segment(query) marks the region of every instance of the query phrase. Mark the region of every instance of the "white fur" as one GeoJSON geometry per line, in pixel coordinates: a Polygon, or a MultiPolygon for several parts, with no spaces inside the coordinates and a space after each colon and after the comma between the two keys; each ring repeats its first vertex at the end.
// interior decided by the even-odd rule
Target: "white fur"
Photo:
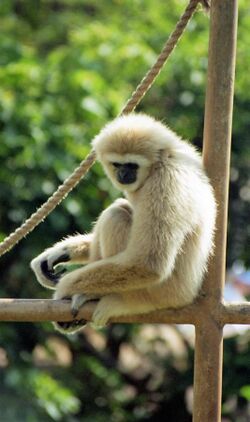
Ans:
{"type": "MultiPolygon", "coordinates": [[[[96,224],[91,237],[77,236],[62,242],[62,247],[68,251],[71,259],[81,258],[81,252],[84,261],[87,256],[89,264],[64,276],[56,287],[55,298],[84,294],[83,302],[89,297],[101,298],[93,315],[94,323],[104,325],[111,317],[149,312],[156,309],[172,307],[177,308],[191,303],[199,292],[209,256],[212,250],[216,211],[216,207],[212,188],[202,166],[201,156],[192,145],[182,140],[166,126],[143,114],[132,114],[117,118],[105,127],[93,141],[93,145],[106,173],[114,185],[123,190],[127,198],[118,200],[102,213],[96,224]],[[139,166],[136,182],[128,185],[118,183],[112,162],[136,162],[139,166]]],[[[32,266],[39,281],[44,284],[44,276],[40,270],[40,261],[45,257],[44,253],[34,260],[32,266]]],[[[54,256],[58,257],[59,244],[45,252],[49,265],[53,267],[54,256]]],[[[82,300],[77,297],[74,302],[80,304],[82,300]]]]}

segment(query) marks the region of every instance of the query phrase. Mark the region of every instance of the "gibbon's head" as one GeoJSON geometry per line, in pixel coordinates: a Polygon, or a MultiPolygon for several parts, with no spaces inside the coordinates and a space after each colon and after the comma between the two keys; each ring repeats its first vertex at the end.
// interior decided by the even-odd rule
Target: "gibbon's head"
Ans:
{"type": "Polygon", "coordinates": [[[191,156],[196,154],[192,147],[183,142],[175,133],[159,122],[144,114],[136,114],[132,113],[117,118],[105,126],[101,131],[94,139],[92,143],[97,155],[97,158],[102,164],[106,173],[116,187],[121,190],[131,192],[135,191],[142,186],[149,175],[152,167],[155,163],[161,159],[165,150],[167,156],[176,156],[187,152],[191,156]]]}

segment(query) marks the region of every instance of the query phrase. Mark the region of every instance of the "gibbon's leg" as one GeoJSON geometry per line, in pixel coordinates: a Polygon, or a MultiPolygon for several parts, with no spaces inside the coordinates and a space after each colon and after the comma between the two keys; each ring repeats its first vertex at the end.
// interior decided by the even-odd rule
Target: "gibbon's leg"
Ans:
{"type": "Polygon", "coordinates": [[[93,315],[93,321],[96,326],[104,326],[110,318],[114,317],[147,313],[158,309],[171,308],[179,308],[191,304],[199,292],[205,270],[208,252],[208,246],[206,242],[207,235],[206,228],[202,228],[198,233],[194,232],[186,238],[183,248],[186,254],[182,254],[177,258],[176,265],[176,269],[172,275],[161,283],[158,283],[144,289],[109,294],[103,297],[98,303],[93,315]],[[194,261],[190,262],[190,255],[194,261]]]}
{"type": "Polygon", "coordinates": [[[187,296],[185,283],[180,282],[174,275],[166,281],[149,288],[127,292],[117,293],[113,293],[102,297],[98,303],[94,312],[92,320],[95,326],[101,327],[106,325],[109,319],[113,317],[126,316],[147,313],[158,309],[171,308],[179,308],[191,303],[193,300],[193,296],[187,296]]]}
{"type": "MultiPolygon", "coordinates": [[[[126,248],[132,222],[132,209],[129,203],[126,199],[120,198],[113,203],[112,205],[102,212],[96,224],[93,232],[96,243],[98,242],[100,254],[102,258],[107,258],[115,255],[122,251],[126,248]]],[[[76,316],[80,307],[89,299],[86,295],[76,294],[72,298],[72,312],[73,316],[76,316]]],[[[92,254],[92,246],[91,244],[90,258],[90,262],[94,261],[92,254]]]]}
{"type": "MultiPolygon", "coordinates": [[[[126,199],[118,199],[108,208],[101,214],[95,226],[93,234],[96,241],[98,241],[101,257],[104,258],[115,255],[125,249],[127,245],[130,230],[132,222],[132,208],[126,199]]],[[[86,321],[76,319],[71,322],[60,322],[54,323],[55,327],[61,332],[72,333],[83,327],[86,323],[86,321]]],[[[73,316],[76,316],[80,307],[89,300],[97,299],[97,296],[89,296],[78,294],[72,295],[72,312],[73,316]]],[[[56,292],[54,298],[62,298],[62,296],[56,292]]],[[[92,262],[92,251],[90,251],[90,259],[92,262]]]]}
{"type": "Polygon", "coordinates": [[[126,248],[132,222],[132,207],[126,199],[118,198],[112,205],[102,212],[96,226],[97,231],[100,244],[101,255],[103,259],[113,256],[121,252],[126,248]]]}
{"type": "Polygon", "coordinates": [[[151,299],[146,288],[139,290],[135,290],[130,292],[116,293],[109,294],[101,298],[97,305],[95,310],[93,314],[92,320],[93,324],[97,327],[101,327],[105,326],[108,322],[110,318],[114,317],[125,316],[144,313],[150,312],[151,310],[155,309],[155,305],[151,299]]]}

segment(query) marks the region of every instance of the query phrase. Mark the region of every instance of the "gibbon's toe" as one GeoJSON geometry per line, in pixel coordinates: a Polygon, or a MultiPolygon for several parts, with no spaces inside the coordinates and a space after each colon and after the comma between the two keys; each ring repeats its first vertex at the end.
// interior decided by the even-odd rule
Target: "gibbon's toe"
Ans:
{"type": "Polygon", "coordinates": [[[110,317],[110,313],[107,311],[106,311],[103,309],[98,308],[98,305],[96,309],[94,312],[92,320],[92,324],[97,328],[101,328],[106,326],[110,317]]]}
{"type": "Polygon", "coordinates": [[[76,317],[79,311],[79,310],[84,303],[88,301],[88,299],[85,295],[81,294],[76,294],[72,296],[71,309],[71,313],[74,318],[76,317]]]}
{"type": "Polygon", "coordinates": [[[87,296],[83,294],[74,294],[72,297],[71,309],[71,313],[74,318],[77,316],[80,309],[85,303],[89,302],[98,301],[98,298],[94,297],[87,296]]]}
{"type": "Polygon", "coordinates": [[[100,299],[93,313],[92,320],[94,326],[99,328],[104,327],[107,325],[111,317],[113,317],[118,316],[123,314],[122,310],[124,305],[123,300],[119,295],[114,294],[110,294],[110,295],[105,296],[100,299]]]}

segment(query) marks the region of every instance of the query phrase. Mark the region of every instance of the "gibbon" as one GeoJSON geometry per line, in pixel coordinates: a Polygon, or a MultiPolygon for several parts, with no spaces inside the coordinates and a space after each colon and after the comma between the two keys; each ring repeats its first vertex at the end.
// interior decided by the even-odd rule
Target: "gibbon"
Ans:
{"type": "Polygon", "coordinates": [[[191,303],[199,292],[210,254],[213,248],[213,240],[216,212],[216,206],[212,188],[203,168],[200,154],[187,142],[182,140],[166,126],[146,115],[133,113],[116,119],[105,126],[92,142],[99,160],[112,183],[127,197],[119,199],[102,212],[90,234],[71,236],[45,251],[30,263],[39,282],[46,287],[55,289],[54,299],[71,298],[74,321],[55,323],[56,328],[66,333],[75,332],[87,322],[76,318],[79,307],[88,300],[99,299],[93,315],[93,322],[99,326],[104,326],[111,317],[144,313],[163,308],[177,308],[191,303]],[[87,263],[87,265],[66,274],[56,272],[55,266],[63,262],[87,263]]]}

